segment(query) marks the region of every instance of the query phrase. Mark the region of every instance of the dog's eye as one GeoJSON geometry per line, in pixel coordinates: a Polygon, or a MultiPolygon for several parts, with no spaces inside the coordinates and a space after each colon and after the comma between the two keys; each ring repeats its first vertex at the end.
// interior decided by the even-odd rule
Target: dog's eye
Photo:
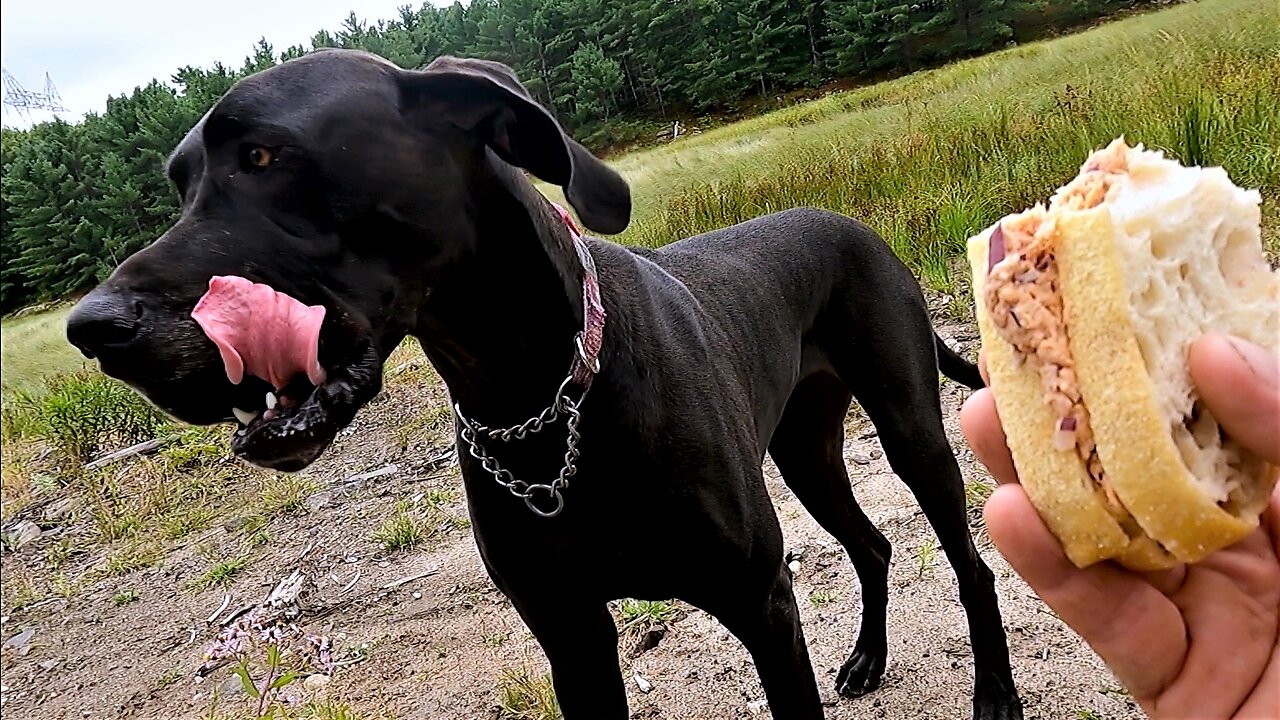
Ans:
{"type": "Polygon", "coordinates": [[[247,149],[244,158],[247,165],[250,169],[263,169],[268,167],[274,161],[274,153],[271,149],[260,146],[254,146],[247,149]]]}

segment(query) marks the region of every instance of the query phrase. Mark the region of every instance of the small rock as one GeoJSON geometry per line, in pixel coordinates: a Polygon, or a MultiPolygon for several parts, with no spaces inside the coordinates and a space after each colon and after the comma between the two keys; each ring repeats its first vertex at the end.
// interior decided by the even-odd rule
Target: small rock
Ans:
{"type": "Polygon", "coordinates": [[[381,561],[376,564],[380,568],[388,568],[391,564],[387,561],[381,561]]]}
{"type": "Polygon", "coordinates": [[[229,533],[234,533],[239,531],[246,527],[250,523],[251,519],[249,516],[240,516],[232,519],[224,523],[223,526],[224,530],[229,533]]]}
{"type": "Polygon", "coordinates": [[[422,595],[421,592],[419,592],[415,591],[412,595],[413,599],[417,600],[421,599],[422,595]]]}
{"type": "Polygon", "coordinates": [[[752,701],[747,704],[747,708],[750,714],[755,715],[761,714],[768,706],[767,700],[755,700],[757,701],[752,701]]]}
{"type": "Polygon", "coordinates": [[[866,440],[878,437],[878,429],[873,428],[859,435],[859,439],[866,440]]]}
{"type": "Polygon", "coordinates": [[[5,646],[15,650],[20,656],[24,656],[28,654],[30,650],[30,643],[33,638],[35,633],[35,629],[27,629],[10,638],[5,642],[5,646]]]}
{"type": "Polygon", "coordinates": [[[225,697],[232,697],[245,694],[245,689],[239,676],[232,674],[219,685],[218,694],[225,697]]]}
{"type": "Polygon", "coordinates": [[[787,565],[793,575],[795,575],[799,573],[801,566],[800,560],[793,560],[787,565]]]}
{"type": "Polygon", "coordinates": [[[855,451],[850,453],[850,457],[856,464],[863,465],[869,465],[872,461],[872,457],[866,454],[855,451]]]}
{"type": "Polygon", "coordinates": [[[641,693],[649,693],[652,689],[652,684],[647,679],[637,673],[634,678],[634,680],[641,693]]]}
{"type": "Polygon", "coordinates": [[[58,520],[71,514],[80,506],[76,498],[68,497],[60,500],[52,504],[45,509],[44,514],[45,519],[52,521],[58,520]]]}
{"type": "Polygon", "coordinates": [[[330,505],[333,500],[333,492],[325,491],[310,495],[304,502],[304,506],[309,512],[314,512],[330,505]]]}
{"type": "Polygon", "coordinates": [[[312,674],[305,678],[303,685],[304,689],[309,692],[315,692],[323,688],[329,684],[331,678],[327,675],[321,674],[312,674]]]}
{"type": "Polygon", "coordinates": [[[10,529],[6,531],[7,539],[7,543],[15,550],[20,549],[26,545],[37,540],[42,536],[43,532],[40,527],[30,520],[22,520],[15,524],[10,529]]]}
{"type": "Polygon", "coordinates": [[[381,477],[395,473],[398,469],[398,465],[391,464],[376,470],[355,475],[346,479],[345,483],[356,483],[381,477]]]}
{"type": "Polygon", "coordinates": [[[56,659],[52,659],[38,663],[39,667],[47,671],[51,671],[55,669],[59,665],[61,661],[56,659]]]}

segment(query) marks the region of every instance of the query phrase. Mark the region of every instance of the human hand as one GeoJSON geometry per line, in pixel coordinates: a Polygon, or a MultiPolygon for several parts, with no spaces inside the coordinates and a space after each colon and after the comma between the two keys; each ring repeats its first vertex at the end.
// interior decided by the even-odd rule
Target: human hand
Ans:
{"type": "MultiPolygon", "coordinates": [[[[1280,487],[1273,493],[1256,532],[1198,563],[1150,573],[1133,572],[1108,561],[1081,570],[1068,560],[1021,488],[990,391],[985,388],[969,398],[961,412],[961,426],[973,449],[1000,484],[983,509],[992,542],[1034,591],[1095,650],[1151,718],[1274,720],[1280,717],[1280,487]]],[[[1207,335],[1191,346],[1190,374],[1203,399],[1229,436],[1280,467],[1280,361],[1263,349],[1234,338],[1207,335]]]]}

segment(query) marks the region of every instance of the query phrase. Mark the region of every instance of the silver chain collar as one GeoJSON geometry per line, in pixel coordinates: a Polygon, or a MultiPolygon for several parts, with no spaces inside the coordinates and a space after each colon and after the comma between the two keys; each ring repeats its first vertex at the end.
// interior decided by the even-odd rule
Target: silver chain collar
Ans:
{"type": "Polygon", "coordinates": [[[577,471],[576,464],[579,454],[578,445],[580,441],[578,426],[581,416],[579,408],[585,395],[574,402],[565,392],[573,378],[571,374],[562,383],[552,404],[537,415],[517,425],[505,428],[491,428],[467,419],[458,404],[454,403],[454,410],[462,425],[460,435],[467,445],[469,452],[498,483],[523,500],[529,509],[539,516],[549,518],[557,516],[564,509],[563,489],[567,488],[569,480],[577,471]],[[504,442],[523,439],[531,433],[540,432],[547,426],[556,422],[563,414],[567,419],[568,437],[564,463],[557,478],[548,484],[532,484],[516,478],[482,447],[479,441],[481,436],[504,442]],[[532,499],[541,493],[554,502],[554,507],[549,511],[539,508],[532,499]]]}

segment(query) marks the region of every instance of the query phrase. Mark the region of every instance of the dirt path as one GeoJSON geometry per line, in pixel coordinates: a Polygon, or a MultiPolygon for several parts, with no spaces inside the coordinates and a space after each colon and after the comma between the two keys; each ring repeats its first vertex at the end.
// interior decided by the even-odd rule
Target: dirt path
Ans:
{"type": "MultiPolygon", "coordinates": [[[[278,579],[299,567],[312,579],[304,606],[329,609],[302,615],[301,626],[332,639],[335,655],[357,661],[339,668],[320,692],[346,701],[363,716],[409,719],[496,718],[497,685],[504,673],[542,675],[546,662],[514,612],[485,576],[468,529],[453,458],[442,456],[438,426],[447,414],[439,385],[413,381],[407,372],[335,447],[309,474],[320,483],[301,510],[274,518],[260,533],[270,539],[228,589],[185,590],[186,582],[208,565],[206,558],[244,545],[233,512],[150,568],[101,582],[81,594],[52,598],[4,617],[4,638],[34,629],[26,654],[3,648],[3,710],[6,718],[203,718],[211,714],[214,688],[221,688],[220,711],[244,710],[249,705],[225,667],[198,684],[191,679],[217,629],[205,621],[229,594],[228,611],[260,601],[278,579]],[[395,512],[397,501],[432,498],[432,536],[416,548],[387,553],[369,534],[395,512]],[[118,607],[112,600],[128,588],[140,599],[118,607]],[[386,590],[385,585],[435,569],[434,573],[386,590]],[[386,474],[361,480],[357,475],[381,469],[386,474]]],[[[796,583],[807,638],[831,719],[880,718],[920,720],[969,717],[972,669],[967,633],[951,570],[911,495],[891,472],[865,422],[853,413],[846,452],[857,498],[895,547],[890,576],[890,657],[882,688],[858,701],[835,698],[834,674],[853,644],[860,610],[857,581],[843,552],[808,516],[769,466],[770,485],[790,550],[805,550],[796,583]]],[[[1119,720],[1142,717],[1090,651],[1035,598],[987,542],[975,511],[974,525],[982,554],[995,573],[1018,685],[1030,719],[1119,720]]],[[[768,718],[761,689],[747,653],[717,622],[699,612],[684,607],[657,647],[623,661],[634,718],[768,718]]],[[[964,443],[954,417],[966,391],[948,382],[942,387],[951,438],[968,481],[986,480],[964,443]]],[[[23,558],[8,554],[5,573],[15,572],[23,558]]]]}

